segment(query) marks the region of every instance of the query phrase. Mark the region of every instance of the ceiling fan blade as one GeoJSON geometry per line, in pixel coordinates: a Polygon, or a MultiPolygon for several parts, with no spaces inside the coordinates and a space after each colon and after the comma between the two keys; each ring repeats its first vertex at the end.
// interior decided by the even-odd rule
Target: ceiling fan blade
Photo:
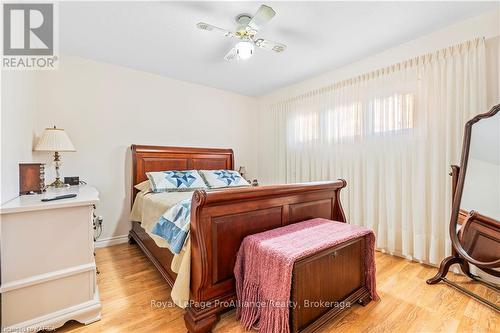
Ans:
{"type": "Polygon", "coordinates": [[[236,48],[232,48],[224,57],[224,58],[226,61],[230,61],[236,58],[237,56],[237,52],[236,48]]]}
{"type": "Polygon", "coordinates": [[[275,16],[276,12],[270,7],[265,5],[261,5],[249,23],[247,28],[251,29],[255,34],[258,31],[275,16]]]}
{"type": "Polygon", "coordinates": [[[284,44],[264,39],[258,39],[254,42],[257,47],[273,51],[279,53],[283,52],[285,50],[287,46],[284,44]]]}
{"type": "Polygon", "coordinates": [[[226,37],[237,37],[235,33],[228,30],[211,25],[203,22],[199,22],[196,26],[200,29],[217,33],[226,37]]]}

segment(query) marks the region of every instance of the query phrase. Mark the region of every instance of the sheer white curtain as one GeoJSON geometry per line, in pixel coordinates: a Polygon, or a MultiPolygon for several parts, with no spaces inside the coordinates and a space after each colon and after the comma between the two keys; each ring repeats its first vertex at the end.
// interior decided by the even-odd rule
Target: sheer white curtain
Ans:
{"type": "Polygon", "coordinates": [[[429,263],[436,264],[449,252],[447,229],[451,204],[449,165],[459,162],[463,127],[465,122],[476,114],[485,111],[486,103],[484,38],[468,42],[412,59],[400,64],[311,92],[270,106],[275,129],[274,156],[274,182],[291,182],[345,178],[349,185],[343,195],[344,208],[351,223],[373,227],[377,236],[377,247],[392,253],[429,263]]]}

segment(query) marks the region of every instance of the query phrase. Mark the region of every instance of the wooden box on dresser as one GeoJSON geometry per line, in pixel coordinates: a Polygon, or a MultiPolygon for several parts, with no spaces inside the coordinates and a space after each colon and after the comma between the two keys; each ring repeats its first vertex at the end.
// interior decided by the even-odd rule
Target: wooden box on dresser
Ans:
{"type": "Polygon", "coordinates": [[[62,326],[67,320],[75,320],[87,324],[100,319],[101,307],[96,280],[96,267],[94,257],[93,224],[93,212],[95,205],[100,199],[96,188],[86,185],[60,189],[52,189],[43,194],[20,196],[2,205],[0,210],[1,282],[1,329],[8,331],[36,331],[40,329],[52,329],[62,326]],[[76,193],[77,197],[46,202],[42,202],[41,198],[76,193]]]}

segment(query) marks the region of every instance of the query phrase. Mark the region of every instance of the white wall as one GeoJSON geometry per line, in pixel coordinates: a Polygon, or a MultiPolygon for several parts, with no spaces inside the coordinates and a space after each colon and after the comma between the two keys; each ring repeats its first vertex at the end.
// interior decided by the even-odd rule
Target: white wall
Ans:
{"type": "MultiPolygon", "coordinates": [[[[192,84],[122,67],[75,57],[62,56],[58,71],[39,72],[37,89],[38,111],[35,115],[35,132],[39,136],[45,127],[56,125],[66,129],[78,152],[62,154],[62,174],[66,176],[79,176],[100,191],[101,199],[97,212],[104,217],[103,239],[127,234],[129,230],[131,167],[130,144],[234,148],[235,166],[245,165],[250,176],[255,175],[256,165],[256,147],[251,123],[254,99],[236,94],[192,84]]],[[[48,180],[52,179],[52,168],[48,154],[36,152],[34,159],[48,161],[48,180]]]]}
{"type": "Polygon", "coordinates": [[[0,203],[6,202],[19,194],[19,188],[18,175],[19,171],[18,164],[22,162],[32,162],[33,120],[35,102],[34,98],[35,94],[35,72],[15,71],[1,71],[1,169],[0,184],[1,192],[0,203]]]}
{"type": "Polygon", "coordinates": [[[485,37],[487,41],[486,45],[488,73],[488,88],[487,102],[489,106],[500,103],[499,98],[499,52],[498,48],[500,31],[500,11],[495,10],[476,17],[471,18],[398,46],[337,69],[283,88],[258,98],[259,102],[258,139],[258,176],[261,183],[270,183],[274,181],[272,172],[273,168],[269,163],[273,161],[272,145],[267,144],[275,137],[274,129],[271,125],[270,115],[267,111],[267,106],[277,101],[285,100],[291,97],[303,94],[313,90],[381,68],[424,54],[431,52],[478,37],[485,37]]]}

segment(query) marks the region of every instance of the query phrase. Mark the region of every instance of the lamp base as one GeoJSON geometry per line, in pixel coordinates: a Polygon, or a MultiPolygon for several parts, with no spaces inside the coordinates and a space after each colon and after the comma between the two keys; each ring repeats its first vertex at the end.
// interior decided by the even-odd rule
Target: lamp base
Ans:
{"type": "Polygon", "coordinates": [[[69,185],[61,181],[59,177],[57,177],[54,182],[47,186],[48,187],[53,187],[58,188],[69,187],[69,185]]]}
{"type": "Polygon", "coordinates": [[[56,178],[54,182],[47,186],[48,187],[60,188],[69,187],[69,186],[70,185],[66,184],[60,180],[60,174],[59,170],[60,166],[60,156],[58,152],[56,151],[54,154],[54,162],[55,166],[56,178]]]}

